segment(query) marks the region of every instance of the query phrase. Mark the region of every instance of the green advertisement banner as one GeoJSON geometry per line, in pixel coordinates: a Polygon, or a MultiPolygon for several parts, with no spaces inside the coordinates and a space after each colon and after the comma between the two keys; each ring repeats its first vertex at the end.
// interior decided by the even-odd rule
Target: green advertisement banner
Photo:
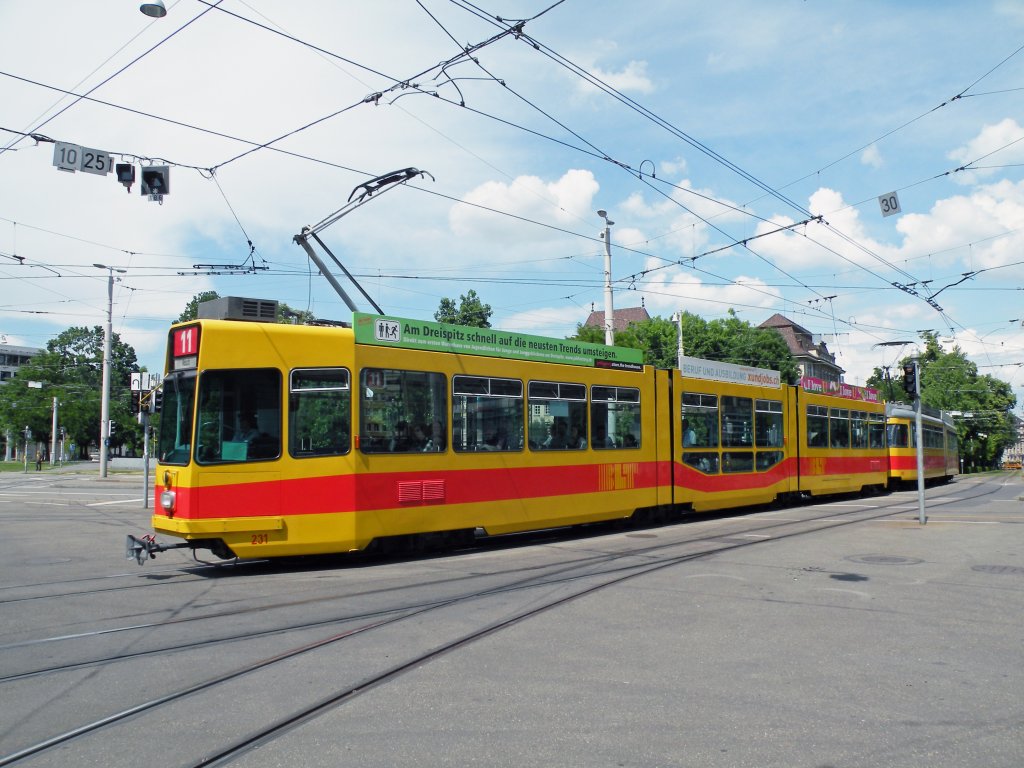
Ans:
{"type": "Polygon", "coordinates": [[[643,370],[643,354],[641,350],[514,333],[487,328],[466,327],[434,322],[355,313],[352,321],[356,343],[380,346],[392,346],[400,348],[584,366],[636,371],[643,370]]]}

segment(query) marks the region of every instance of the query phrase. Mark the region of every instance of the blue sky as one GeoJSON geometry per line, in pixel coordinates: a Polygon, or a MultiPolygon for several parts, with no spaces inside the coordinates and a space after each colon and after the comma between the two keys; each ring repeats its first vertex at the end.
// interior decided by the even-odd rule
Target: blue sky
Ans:
{"type": "Polygon", "coordinates": [[[56,9],[27,0],[0,3],[0,271],[0,341],[38,347],[68,326],[103,324],[107,278],[96,262],[125,270],[114,290],[114,327],[152,370],[161,368],[168,324],[198,291],[277,299],[325,318],[346,319],[350,313],[293,241],[294,234],[344,207],[353,189],[373,176],[412,166],[432,174],[376,196],[320,235],[388,314],[430,319],[440,300],[474,290],[493,307],[495,327],[563,337],[603,302],[603,252],[597,209],[609,211],[617,308],[641,304],[664,318],[681,308],[712,320],[731,309],[755,325],[779,311],[824,338],[854,385],[914,348],[878,344],[917,339],[919,330],[934,329],[949,350],[956,343],[986,372],[1010,381],[1024,403],[1024,98],[1024,7],[1018,2],[677,2],[381,0],[373,3],[222,0],[216,7],[193,0],[169,1],[167,17],[150,21],[131,0],[67,4],[56,9]],[[23,137],[26,132],[107,152],[118,162],[171,164],[171,193],[159,205],[105,177],[53,168],[54,144],[23,137]],[[879,196],[897,194],[902,213],[882,217],[879,196]],[[260,269],[239,274],[194,265],[254,265],[260,269]]]}

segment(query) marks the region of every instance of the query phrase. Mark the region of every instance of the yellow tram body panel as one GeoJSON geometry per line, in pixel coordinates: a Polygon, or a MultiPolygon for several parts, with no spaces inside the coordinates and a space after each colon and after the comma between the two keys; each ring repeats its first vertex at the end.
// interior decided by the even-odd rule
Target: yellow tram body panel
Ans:
{"type": "Polygon", "coordinates": [[[794,388],[795,398],[793,408],[796,418],[796,431],[800,445],[798,472],[800,490],[812,496],[861,492],[867,489],[884,489],[888,481],[888,461],[885,437],[885,408],[876,391],[850,385],[830,384],[806,378],[800,388],[794,388]]]}
{"type": "Polygon", "coordinates": [[[797,489],[793,468],[796,456],[788,395],[790,387],[781,382],[776,372],[687,358],[682,372],[673,370],[673,412],[678,428],[673,444],[675,476],[675,502],[698,512],[765,504],[797,489]]]}
{"type": "Polygon", "coordinates": [[[885,488],[887,477],[884,408],[876,390],[806,378],[796,387],[782,383],[777,372],[687,358],[675,384],[675,411],[682,414],[676,446],[676,501],[698,512],[770,503],[780,497],[801,493],[814,496],[885,488]]]}

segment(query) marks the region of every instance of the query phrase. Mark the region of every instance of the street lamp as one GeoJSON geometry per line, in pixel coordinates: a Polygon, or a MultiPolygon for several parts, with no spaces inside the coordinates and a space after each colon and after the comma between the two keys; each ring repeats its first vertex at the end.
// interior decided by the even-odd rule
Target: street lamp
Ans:
{"type": "Polygon", "coordinates": [[[109,453],[109,419],[111,364],[112,348],[112,311],[114,272],[125,273],[125,269],[118,269],[94,262],[94,267],[108,271],[108,302],[104,332],[104,343],[102,376],[100,435],[100,477],[106,478],[109,453]]]}
{"type": "Polygon", "coordinates": [[[605,251],[604,270],[605,338],[605,345],[614,345],[614,320],[613,295],[611,281],[611,266],[610,227],[615,223],[608,218],[607,213],[604,209],[597,211],[597,215],[604,220],[605,225],[601,236],[604,240],[605,251]]]}
{"type": "Polygon", "coordinates": [[[684,366],[684,352],[683,329],[683,311],[681,309],[672,315],[671,319],[677,323],[677,366],[681,372],[684,366]]]}
{"type": "Polygon", "coordinates": [[[145,2],[140,5],[140,11],[145,15],[154,18],[162,18],[166,16],[167,10],[162,0],[154,0],[151,2],[145,2]]]}

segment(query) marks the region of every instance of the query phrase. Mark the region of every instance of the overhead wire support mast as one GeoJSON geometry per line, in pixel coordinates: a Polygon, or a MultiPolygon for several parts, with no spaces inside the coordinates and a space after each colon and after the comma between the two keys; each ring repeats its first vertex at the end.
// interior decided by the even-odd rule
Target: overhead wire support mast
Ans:
{"type": "Polygon", "coordinates": [[[356,287],[378,314],[385,313],[362,287],[358,281],[331,251],[317,234],[369,201],[374,194],[386,192],[417,177],[429,176],[432,180],[436,180],[429,172],[410,167],[374,178],[355,187],[350,194],[347,204],[315,225],[303,227],[302,231],[292,239],[306,251],[309,257],[352,312],[359,312],[358,308],[309,243],[309,237],[313,238],[356,287]]]}

